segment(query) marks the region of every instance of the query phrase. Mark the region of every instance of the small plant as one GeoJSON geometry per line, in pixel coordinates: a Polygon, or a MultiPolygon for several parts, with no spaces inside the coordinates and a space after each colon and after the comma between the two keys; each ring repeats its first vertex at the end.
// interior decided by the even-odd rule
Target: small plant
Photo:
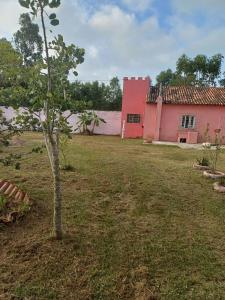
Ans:
{"type": "Polygon", "coordinates": [[[85,111],[78,117],[79,119],[78,123],[77,121],[78,129],[79,129],[81,133],[91,135],[95,134],[94,133],[95,128],[99,126],[101,122],[102,123],[106,123],[106,121],[102,118],[101,118],[93,111],[85,111]]]}
{"type": "Polygon", "coordinates": [[[20,163],[15,161],[21,159],[21,155],[19,154],[8,154],[10,155],[6,156],[5,157],[0,159],[0,163],[4,166],[10,166],[14,165],[16,169],[19,169],[20,167],[20,163]]]}
{"type": "Polygon", "coordinates": [[[28,203],[22,202],[19,207],[18,209],[19,213],[21,213],[23,215],[27,213],[30,209],[30,205],[28,203]]]}
{"type": "Polygon", "coordinates": [[[211,142],[209,133],[210,129],[209,124],[207,124],[207,125],[204,136],[205,141],[202,145],[203,148],[202,157],[197,159],[198,164],[202,166],[205,166],[210,167],[211,171],[211,173],[215,174],[216,172],[217,164],[220,152],[221,152],[221,140],[220,135],[221,129],[215,129],[214,131],[215,135],[214,140],[215,141],[211,142]]]}
{"type": "Polygon", "coordinates": [[[20,170],[21,166],[20,162],[16,162],[15,164],[15,168],[16,170],[20,170]]]}
{"type": "Polygon", "coordinates": [[[7,200],[6,199],[6,198],[1,195],[0,196],[0,212],[5,208],[7,200]]]}
{"type": "Polygon", "coordinates": [[[213,132],[215,132],[215,137],[213,145],[214,145],[215,149],[213,149],[209,152],[210,156],[210,164],[212,171],[212,173],[214,173],[216,172],[217,164],[220,152],[221,152],[221,142],[220,133],[221,129],[217,129],[213,132]]]}
{"type": "Polygon", "coordinates": [[[68,164],[64,165],[60,168],[65,171],[69,171],[74,172],[75,170],[75,169],[72,165],[68,164]]]}
{"type": "Polygon", "coordinates": [[[43,148],[45,148],[45,147],[43,144],[42,146],[34,147],[31,152],[34,153],[38,153],[42,154],[43,152],[43,148]]]}
{"type": "Polygon", "coordinates": [[[202,158],[198,158],[197,161],[198,164],[202,166],[209,166],[209,159],[208,158],[203,156],[202,158]]]}
{"type": "Polygon", "coordinates": [[[59,141],[60,157],[61,162],[62,160],[61,168],[62,170],[69,171],[74,171],[74,167],[70,164],[67,157],[68,155],[68,149],[70,140],[72,139],[70,135],[64,134],[63,133],[60,137],[59,141]]]}

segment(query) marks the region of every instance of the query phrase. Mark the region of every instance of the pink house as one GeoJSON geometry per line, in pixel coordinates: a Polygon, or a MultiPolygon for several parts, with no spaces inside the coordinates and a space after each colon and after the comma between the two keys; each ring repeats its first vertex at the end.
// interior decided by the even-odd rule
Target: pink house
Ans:
{"type": "Polygon", "coordinates": [[[145,78],[125,77],[124,80],[122,110],[121,130],[123,138],[142,138],[147,141],[159,141],[180,142],[193,144],[205,142],[206,131],[208,130],[209,141],[213,142],[215,138],[215,131],[220,131],[220,137],[225,144],[225,88],[209,87],[189,87],[185,86],[163,87],[160,89],[151,85],[151,79],[148,77],[145,78]]]}

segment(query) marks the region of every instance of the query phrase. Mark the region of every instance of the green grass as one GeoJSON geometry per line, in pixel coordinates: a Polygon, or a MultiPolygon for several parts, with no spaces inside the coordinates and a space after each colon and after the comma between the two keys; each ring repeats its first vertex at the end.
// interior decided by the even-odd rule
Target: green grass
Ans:
{"type": "MultiPolygon", "coordinates": [[[[0,178],[10,179],[26,190],[34,201],[34,206],[23,221],[10,227],[0,228],[0,299],[48,299],[157,299],[224,299],[225,291],[225,196],[213,191],[211,181],[203,177],[201,172],[192,169],[192,164],[199,155],[198,150],[183,150],[176,147],[149,145],[143,145],[140,140],[128,140],[122,141],[116,137],[106,137],[96,136],[90,137],[74,136],[69,148],[69,160],[74,168],[74,172],[62,172],[63,188],[63,220],[65,236],[63,241],[55,241],[50,238],[52,222],[52,195],[51,178],[46,153],[41,155],[35,153],[22,161],[20,170],[0,167],[0,178]]],[[[39,135],[27,134],[23,138],[27,141],[21,149],[13,148],[14,152],[25,152],[40,144],[41,139],[39,135]]],[[[218,169],[225,172],[225,152],[221,153],[218,169]]]]}

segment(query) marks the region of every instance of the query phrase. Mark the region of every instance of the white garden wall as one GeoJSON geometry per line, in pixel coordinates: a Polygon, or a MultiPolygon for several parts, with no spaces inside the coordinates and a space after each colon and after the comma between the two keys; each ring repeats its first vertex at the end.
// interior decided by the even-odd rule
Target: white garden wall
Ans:
{"type": "MultiPolygon", "coordinates": [[[[111,111],[95,111],[98,116],[102,118],[107,122],[105,123],[100,123],[100,126],[95,128],[94,134],[110,135],[120,135],[121,129],[121,112],[111,111]]],[[[17,112],[11,108],[7,108],[1,107],[0,108],[4,113],[5,116],[8,120],[11,119],[17,115],[17,112]]],[[[78,133],[80,131],[76,131],[77,127],[78,117],[78,115],[72,115],[68,120],[73,129],[73,131],[78,133]]],[[[68,115],[69,112],[66,112],[65,115],[68,115]]],[[[20,109],[21,113],[24,109],[20,109]]]]}

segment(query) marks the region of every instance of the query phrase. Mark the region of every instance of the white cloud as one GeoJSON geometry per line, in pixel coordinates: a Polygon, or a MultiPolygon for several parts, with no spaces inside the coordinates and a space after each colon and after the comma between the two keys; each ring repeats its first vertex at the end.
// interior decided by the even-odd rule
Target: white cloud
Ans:
{"type": "Polygon", "coordinates": [[[179,44],[182,45],[182,52],[187,54],[191,56],[194,56],[200,53],[208,55],[213,55],[219,53],[223,54],[225,49],[223,39],[220,37],[225,36],[225,26],[217,26],[214,28],[210,26],[210,24],[203,26],[205,27],[200,27],[192,23],[188,23],[183,19],[178,16],[173,18],[169,21],[173,24],[173,27],[171,33],[174,36],[179,40],[179,44]]]}
{"type": "Polygon", "coordinates": [[[134,15],[132,15],[128,13],[123,12],[119,7],[111,5],[105,5],[98,11],[93,15],[89,22],[90,26],[99,31],[100,32],[105,32],[113,34],[116,32],[117,33],[121,33],[125,31],[127,32],[132,25],[134,21],[134,15]]]}
{"type": "Polygon", "coordinates": [[[220,16],[224,16],[225,6],[225,1],[223,0],[172,0],[172,3],[174,7],[178,12],[191,14],[195,12],[196,11],[200,11],[204,14],[214,15],[215,13],[218,17],[218,13],[220,16]]]}
{"type": "Polygon", "coordinates": [[[153,1],[154,0],[138,0],[140,1],[134,0],[122,0],[122,1],[130,10],[137,11],[142,11],[146,10],[150,8],[153,1]]]}
{"type": "Polygon", "coordinates": [[[97,48],[95,46],[91,46],[88,48],[88,52],[91,58],[95,58],[93,59],[97,58],[99,52],[97,48]]]}
{"type": "MultiPolygon", "coordinates": [[[[199,26],[183,17],[183,12],[178,6],[180,2],[184,3],[184,1],[172,0],[176,11],[167,21],[171,25],[167,28],[161,26],[158,17],[153,15],[143,20],[138,19],[136,15],[135,10],[131,8],[132,3],[135,4],[134,0],[122,0],[130,3],[130,10],[125,10],[116,5],[109,4],[87,9],[83,1],[79,0],[65,0],[57,13],[60,20],[60,26],[54,28],[55,33],[62,33],[66,41],[77,45],[86,49],[85,62],[78,67],[79,74],[78,78],[88,80],[109,79],[113,76],[117,76],[121,78],[124,76],[144,76],[149,75],[154,78],[160,71],[170,67],[174,69],[177,58],[184,52],[191,56],[200,53],[211,55],[220,52],[224,53],[224,42],[222,37],[225,36],[225,26],[211,26],[211,24],[199,26]]],[[[10,36],[16,31],[18,22],[19,15],[22,11],[16,0],[0,0],[1,9],[0,14],[0,34],[10,36]]],[[[193,9],[197,7],[193,0],[188,0],[193,3],[190,9],[186,6],[185,10],[190,12],[193,9]]],[[[153,0],[143,0],[141,5],[151,5],[153,0]]],[[[211,3],[211,0],[204,0],[204,3],[211,3]]],[[[219,2],[223,5],[222,1],[214,0],[215,2],[219,2]]]]}
{"type": "Polygon", "coordinates": [[[1,6],[0,15],[0,36],[9,37],[7,36],[12,36],[12,32],[13,33],[17,30],[19,17],[23,10],[18,3],[18,1],[14,0],[0,0],[0,8],[1,6]]]}

